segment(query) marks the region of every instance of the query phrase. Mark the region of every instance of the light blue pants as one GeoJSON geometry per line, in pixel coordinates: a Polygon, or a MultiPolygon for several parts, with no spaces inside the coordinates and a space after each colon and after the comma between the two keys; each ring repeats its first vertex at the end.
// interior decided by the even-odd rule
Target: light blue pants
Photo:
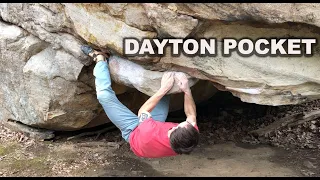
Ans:
{"type": "MultiPolygon", "coordinates": [[[[130,133],[137,127],[139,123],[137,115],[130,110],[119,101],[111,87],[111,80],[110,76],[107,62],[103,61],[99,61],[95,66],[93,73],[95,77],[95,82],[97,97],[98,100],[102,106],[106,114],[113,124],[120,129],[123,138],[128,142],[130,133]]],[[[153,119],[160,121],[165,122],[167,117],[169,108],[170,96],[166,94],[159,102],[156,106],[151,113],[153,119]]]]}

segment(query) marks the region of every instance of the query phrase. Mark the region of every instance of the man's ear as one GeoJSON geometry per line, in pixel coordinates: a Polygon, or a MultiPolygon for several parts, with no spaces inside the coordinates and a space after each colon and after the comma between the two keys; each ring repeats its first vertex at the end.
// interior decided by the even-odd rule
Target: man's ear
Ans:
{"type": "Polygon", "coordinates": [[[172,129],[169,129],[168,132],[168,136],[170,139],[171,132],[172,134],[172,129]]]}
{"type": "Polygon", "coordinates": [[[175,130],[174,128],[176,127],[174,127],[168,130],[168,137],[170,138],[171,133],[175,130]]]}

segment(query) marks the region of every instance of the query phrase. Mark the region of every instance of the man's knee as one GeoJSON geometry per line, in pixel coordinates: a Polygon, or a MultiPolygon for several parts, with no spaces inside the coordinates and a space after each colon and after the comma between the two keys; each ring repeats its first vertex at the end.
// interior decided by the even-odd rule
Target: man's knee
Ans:
{"type": "Polygon", "coordinates": [[[115,94],[113,92],[109,91],[98,91],[97,94],[97,99],[101,102],[109,101],[110,100],[114,98],[115,94]]]}

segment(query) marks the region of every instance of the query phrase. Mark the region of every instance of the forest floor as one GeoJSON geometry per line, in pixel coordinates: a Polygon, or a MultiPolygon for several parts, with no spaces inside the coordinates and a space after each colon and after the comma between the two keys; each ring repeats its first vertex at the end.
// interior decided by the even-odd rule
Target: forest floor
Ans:
{"type": "MultiPolygon", "coordinates": [[[[97,176],[101,177],[110,176],[217,176],[230,177],[257,176],[261,177],[268,176],[286,177],[299,176],[320,176],[320,122],[319,118],[292,127],[282,126],[263,136],[254,136],[249,132],[265,127],[286,117],[296,113],[313,111],[320,109],[320,101],[315,101],[298,105],[271,107],[245,103],[227,94],[223,94],[197,106],[198,122],[200,133],[200,141],[198,146],[191,154],[157,159],[141,158],[135,156],[130,150],[129,144],[122,140],[119,129],[104,133],[98,136],[87,136],[67,140],[72,136],[84,132],[57,132],[55,139],[44,141],[37,141],[28,137],[21,133],[12,131],[4,126],[0,126],[0,176],[25,176],[29,177],[42,176],[97,176]]],[[[184,117],[183,111],[168,114],[170,115],[167,121],[177,122],[182,121],[184,117]]]]}

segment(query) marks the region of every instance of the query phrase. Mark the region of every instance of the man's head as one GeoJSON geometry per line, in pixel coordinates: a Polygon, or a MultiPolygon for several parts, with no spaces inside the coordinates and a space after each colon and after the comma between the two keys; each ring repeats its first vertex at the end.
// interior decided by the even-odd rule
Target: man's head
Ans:
{"type": "Polygon", "coordinates": [[[178,154],[190,154],[195,147],[197,146],[199,139],[199,133],[197,129],[192,124],[187,121],[185,121],[176,126],[169,130],[169,136],[171,148],[178,154]]]}

